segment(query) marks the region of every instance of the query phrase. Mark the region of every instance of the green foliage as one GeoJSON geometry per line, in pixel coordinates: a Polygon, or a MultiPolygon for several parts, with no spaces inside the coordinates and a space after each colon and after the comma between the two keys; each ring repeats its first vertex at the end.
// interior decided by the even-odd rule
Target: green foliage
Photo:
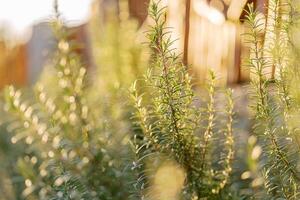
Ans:
{"type": "Polygon", "coordinates": [[[149,13],[154,22],[147,35],[152,52],[149,67],[143,79],[135,82],[132,87],[132,98],[136,109],[134,117],[140,132],[135,135],[132,141],[136,158],[133,168],[137,171],[138,178],[135,185],[137,192],[135,195],[142,199],[152,199],[151,186],[151,173],[147,172],[151,169],[145,165],[150,161],[154,164],[150,168],[153,168],[163,162],[159,157],[176,161],[186,174],[186,182],[181,196],[185,199],[199,199],[203,198],[212,199],[223,199],[230,198],[230,191],[222,192],[229,181],[233,156],[233,103],[230,89],[226,92],[227,100],[227,106],[225,110],[226,123],[216,125],[218,116],[215,103],[217,89],[215,85],[216,78],[213,72],[210,73],[209,82],[207,89],[208,97],[206,108],[202,111],[196,106],[197,98],[192,88],[191,77],[188,72],[187,67],[183,65],[180,58],[171,47],[173,42],[167,28],[165,28],[165,13],[164,8],[160,8],[158,3],[152,2],[149,8],[149,13]],[[223,147],[223,155],[214,154],[214,144],[216,144],[217,139],[222,140],[217,142],[223,147]],[[221,130],[219,133],[215,130],[221,130]]]}
{"type": "Polygon", "coordinates": [[[254,113],[254,126],[253,130],[254,134],[258,135],[261,141],[263,149],[263,153],[261,161],[262,169],[265,179],[265,191],[268,193],[258,199],[299,199],[300,174],[298,169],[299,163],[299,137],[297,129],[293,127],[290,123],[292,119],[291,114],[295,111],[298,106],[294,101],[295,97],[291,92],[291,86],[293,78],[299,76],[294,73],[290,73],[293,69],[295,52],[292,52],[294,43],[290,38],[292,29],[295,25],[295,12],[293,3],[276,0],[269,1],[268,9],[270,14],[268,19],[267,26],[262,25],[263,19],[260,19],[253,7],[253,5],[249,5],[249,12],[247,18],[247,22],[250,32],[246,35],[250,46],[250,51],[251,55],[248,64],[253,74],[251,79],[252,91],[252,106],[254,113]],[[269,75],[270,69],[275,69],[275,73],[273,77],[269,75]]]}
{"type": "Polygon", "coordinates": [[[144,200],[207,199],[211,200],[254,199],[282,199],[295,200],[300,198],[300,178],[299,167],[300,157],[299,118],[300,94],[299,86],[300,74],[298,69],[300,50],[297,38],[299,34],[299,23],[297,2],[286,0],[270,0],[268,6],[268,16],[262,17],[250,3],[246,22],[249,32],[244,35],[250,50],[250,56],[246,64],[250,68],[251,76],[250,104],[253,123],[252,134],[242,146],[237,148],[235,134],[234,112],[233,91],[217,87],[217,77],[211,71],[204,89],[196,90],[191,72],[173,48],[172,30],[166,27],[166,17],[165,8],[161,8],[160,1],[151,1],[149,8],[149,14],[152,19],[152,24],[146,34],[148,49],[141,45],[137,24],[130,19],[125,7],[126,1],[120,1],[120,16],[110,14],[106,23],[100,21],[98,14],[92,18],[89,29],[93,59],[92,66],[86,67],[77,51],[80,45],[70,39],[70,33],[61,19],[55,3],[56,16],[51,24],[57,39],[57,48],[40,81],[34,88],[19,90],[11,86],[4,91],[5,105],[0,101],[0,106],[5,108],[7,114],[1,113],[7,122],[0,124],[0,195],[0,199],[58,199],[117,200],[121,199],[144,200]],[[235,162],[235,158],[241,159],[235,162]]]}
{"type": "Polygon", "coordinates": [[[121,199],[126,198],[128,192],[124,181],[126,175],[123,171],[120,161],[114,154],[114,135],[107,127],[107,122],[101,117],[101,113],[94,112],[89,100],[87,99],[90,87],[86,75],[86,68],[81,64],[80,57],[76,52],[77,44],[68,40],[69,34],[59,16],[57,10],[57,18],[53,24],[58,43],[56,52],[52,60],[57,78],[55,83],[46,85],[38,84],[33,94],[35,98],[23,98],[21,91],[11,87],[7,88],[5,92],[6,100],[6,108],[11,116],[15,134],[11,139],[11,143],[24,142],[26,156],[19,158],[17,163],[18,171],[24,178],[25,188],[22,194],[22,198],[27,199],[121,199]],[[48,93],[49,88],[53,93],[48,93]]]}
{"type": "MultiPolygon", "coordinates": [[[[89,25],[89,30],[91,41],[92,52],[94,59],[95,73],[91,75],[93,81],[91,86],[88,98],[94,110],[100,110],[97,112],[102,113],[103,118],[108,121],[107,126],[114,136],[113,141],[126,142],[132,127],[132,121],[130,118],[131,109],[128,105],[128,89],[133,81],[143,72],[148,59],[145,48],[140,43],[138,40],[138,30],[137,23],[133,20],[129,18],[129,14],[125,5],[124,6],[125,1],[120,1],[120,13],[124,13],[121,16],[115,15],[115,12],[111,13],[106,13],[110,16],[109,21],[104,22],[99,19],[100,11],[96,9],[89,25]]],[[[122,149],[121,152],[124,153],[124,157],[128,158],[128,153],[127,149],[122,149]]],[[[117,144],[117,147],[116,151],[120,152],[120,144],[117,144]]],[[[97,3],[96,8],[101,8],[97,3]]]]}

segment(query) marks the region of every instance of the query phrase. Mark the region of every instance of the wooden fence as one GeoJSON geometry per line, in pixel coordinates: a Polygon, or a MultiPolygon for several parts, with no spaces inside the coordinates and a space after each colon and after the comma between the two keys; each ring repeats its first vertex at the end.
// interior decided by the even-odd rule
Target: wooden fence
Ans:
{"type": "Polygon", "coordinates": [[[249,70],[245,69],[241,67],[241,58],[243,54],[247,54],[247,49],[242,46],[242,40],[241,35],[244,31],[243,24],[239,22],[243,14],[243,10],[248,0],[232,0],[225,3],[221,1],[189,0],[168,1],[166,0],[165,3],[168,7],[168,25],[174,29],[172,31],[174,39],[181,38],[175,45],[181,52],[187,52],[187,62],[193,70],[199,82],[204,82],[207,76],[207,72],[211,69],[215,71],[220,79],[220,84],[234,84],[249,80],[249,70]],[[184,9],[188,1],[190,1],[189,9],[184,9]],[[188,21],[186,20],[188,14],[189,16],[188,21]],[[218,5],[216,2],[223,3],[218,5]],[[219,9],[218,6],[224,6],[219,9]],[[189,22],[189,26],[185,25],[189,22]]]}
{"type": "Polygon", "coordinates": [[[26,49],[25,45],[19,45],[13,48],[9,48],[4,41],[0,42],[0,89],[2,89],[5,85],[9,84],[13,84],[18,85],[20,86],[25,84],[27,80],[26,79],[26,70],[27,63],[26,65],[27,60],[26,49]]]}
{"type": "MultiPolygon", "coordinates": [[[[174,45],[180,52],[184,52],[184,60],[191,68],[196,75],[199,82],[204,82],[206,78],[208,69],[213,69],[220,78],[220,84],[234,84],[249,80],[249,70],[245,69],[241,67],[241,58],[248,53],[246,48],[242,46],[242,40],[241,35],[244,31],[243,25],[240,21],[244,14],[243,9],[246,3],[254,0],[163,0],[162,2],[168,6],[168,26],[173,28],[172,33],[174,39],[179,39],[174,45]]],[[[0,43],[0,87],[6,84],[15,83],[21,85],[27,82],[28,61],[27,54],[28,49],[22,45],[11,50],[8,50],[4,43],[0,43]]],[[[138,20],[140,24],[147,23],[146,17],[147,15],[147,5],[150,0],[128,0],[130,15],[138,20]]],[[[116,6],[118,12],[118,0],[99,0],[104,14],[108,6],[116,6]]],[[[262,12],[266,12],[263,5],[268,0],[255,0],[255,5],[262,12]]],[[[101,16],[105,21],[105,15],[101,16]]],[[[91,65],[90,60],[87,61],[91,65]]]]}

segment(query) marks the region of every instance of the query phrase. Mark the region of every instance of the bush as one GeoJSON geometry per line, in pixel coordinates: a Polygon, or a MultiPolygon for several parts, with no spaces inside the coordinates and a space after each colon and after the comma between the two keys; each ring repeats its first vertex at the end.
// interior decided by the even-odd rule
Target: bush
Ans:
{"type": "Polygon", "coordinates": [[[56,17],[51,24],[57,39],[57,48],[39,83],[32,88],[19,90],[12,86],[6,88],[4,92],[5,100],[6,122],[1,125],[0,172],[0,199],[96,199],[111,200],[126,199],[163,200],[186,199],[190,200],[203,199],[213,200],[218,199],[283,199],[294,200],[299,199],[300,182],[299,163],[300,144],[299,133],[299,109],[300,101],[299,84],[300,76],[298,68],[300,55],[296,36],[299,30],[298,7],[294,1],[269,0],[268,8],[267,25],[250,3],[248,7],[246,23],[249,32],[244,35],[251,53],[245,65],[251,70],[250,98],[251,118],[253,125],[247,146],[238,146],[239,139],[234,137],[241,133],[235,127],[234,110],[233,89],[217,87],[217,76],[211,71],[204,87],[195,84],[191,70],[181,62],[181,58],[172,47],[171,31],[165,27],[165,9],[160,6],[159,1],[152,1],[149,7],[149,13],[153,23],[146,34],[148,42],[148,49],[137,43],[137,25],[127,18],[113,19],[109,24],[101,24],[96,18],[92,20],[91,29],[92,47],[96,72],[88,77],[86,67],[77,51],[79,45],[69,39],[69,32],[60,17],[57,5],[55,3],[56,17]],[[12,137],[7,134],[4,128],[12,132],[12,137]],[[245,156],[235,156],[245,151],[245,156]],[[146,56],[148,50],[150,55],[146,56]]]}
{"type": "Polygon", "coordinates": [[[254,122],[253,133],[259,137],[263,150],[261,161],[261,172],[264,177],[264,190],[265,192],[261,198],[266,199],[299,199],[299,137],[297,128],[291,122],[296,119],[294,114],[298,112],[298,106],[297,97],[292,92],[293,85],[299,77],[298,73],[294,73],[297,56],[297,49],[295,48],[295,42],[291,37],[294,33],[297,23],[297,16],[295,10],[295,6],[292,2],[286,3],[282,1],[273,0],[269,2],[269,22],[266,27],[262,25],[262,20],[253,9],[253,5],[249,5],[249,10],[247,20],[250,31],[247,35],[248,41],[250,43],[251,53],[248,63],[253,74],[251,82],[252,88],[252,102],[251,106],[254,113],[254,122]],[[269,73],[272,68],[275,72],[271,77],[269,73]],[[268,33],[273,37],[268,37],[268,33]],[[260,36],[264,33],[265,37],[260,36]]]}
{"type": "Polygon", "coordinates": [[[230,197],[230,192],[224,193],[221,192],[228,182],[232,169],[231,165],[233,158],[233,104],[230,89],[226,93],[227,96],[226,121],[223,126],[216,127],[216,121],[217,115],[215,101],[215,94],[216,90],[215,81],[215,75],[211,71],[208,89],[208,102],[205,110],[201,112],[196,105],[196,97],[192,89],[191,76],[189,75],[187,67],[183,65],[180,59],[171,48],[172,42],[171,37],[165,27],[164,8],[160,9],[157,3],[150,4],[149,13],[154,22],[147,35],[152,52],[149,66],[147,72],[142,80],[135,82],[132,87],[132,97],[134,101],[136,110],[135,115],[136,123],[140,130],[134,137],[132,142],[136,158],[134,165],[139,177],[136,184],[138,191],[139,198],[160,199],[165,199],[162,194],[154,194],[151,190],[151,169],[156,169],[166,160],[174,160],[177,165],[181,168],[186,177],[182,197],[183,199],[216,198],[225,199],[230,197]],[[215,151],[215,143],[223,147],[223,153],[215,151]],[[148,161],[154,164],[150,164],[146,167],[148,161]],[[216,133],[218,128],[220,133],[216,133]]]}

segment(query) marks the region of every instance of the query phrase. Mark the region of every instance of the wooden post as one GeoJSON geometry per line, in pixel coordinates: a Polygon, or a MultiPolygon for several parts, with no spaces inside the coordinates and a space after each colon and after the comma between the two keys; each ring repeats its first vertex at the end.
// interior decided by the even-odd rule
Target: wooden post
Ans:
{"type": "Polygon", "coordinates": [[[183,62],[187,67],[188,63],[188,57],[189,41],[190,25],[190,12],[191,0],[186,0],[186,4],[185,17],[185,27],[184,44],[184,49],[183,62]]]}
{"type": "Polygon", "coordinates": [[[148,7],[150,0],[128,0],[128,1],[130,16],[136,18],[138,21],[140,25],[144,22],[147,17],[148,11],[147,13],[148,7]]]}

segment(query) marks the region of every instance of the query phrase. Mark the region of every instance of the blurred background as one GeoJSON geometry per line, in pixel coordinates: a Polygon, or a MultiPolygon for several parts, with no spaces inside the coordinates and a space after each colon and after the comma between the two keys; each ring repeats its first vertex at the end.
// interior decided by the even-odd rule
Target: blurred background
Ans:
{"type": "MultiPolygon", "coordinates": [[[[247,81],[249,77],[249,71],[241,67],[241,58],[248,54],[247,48],[242,45],[242,39],[241,35],[244,31],[243,20],[247,3],[253,2],[261,13],[267,13],[263,6],[268,0],[171,0],[162,0],[163,4],[168,6],[168,26],[172,28],[172,35],[174,39],[178,39],[174,45],[183,55],[184,63],[190,65],[199,82],[204,82],[208,68],[213,68],[221,79],[221,84],[238,84],[247,81]]],[[[24,86],[35,83],[55,47],[55,40],[48,22],[53,16],[53,0],[29,0],[25,1],[11,0],[0,0],[0,89],[9,84],[14,84],[20,86],[24,86]]],[[[102,25],[109,20],[110,16],[121,19],[125,6],[130,18],[134,19],[138,25],[138,31],[142,37],[149,24],[147,17],[147,6],[150,0],[59,0],[60,11],[68,26],[72,31],[71,38],[81,43],[83,47],[79,51],[85,61],[92,70],[93,66],[93,54],[91,50],[91,38],[89,30],[90,19],[98,17],[102,25]]]]}

